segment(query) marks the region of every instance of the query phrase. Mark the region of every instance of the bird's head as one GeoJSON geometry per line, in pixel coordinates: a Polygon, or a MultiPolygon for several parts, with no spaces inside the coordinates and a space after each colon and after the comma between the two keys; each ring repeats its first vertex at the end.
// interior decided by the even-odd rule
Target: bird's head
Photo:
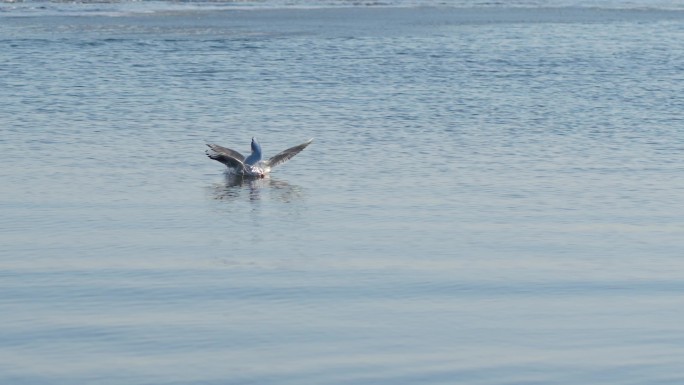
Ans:
{"type": "Polygon", "coordinates": [[[257,137],[252,137],[251,144],[251,149],[253,153],[257,154],[258,157],[261,157],[261,147],[256,138],[257,137]]]}

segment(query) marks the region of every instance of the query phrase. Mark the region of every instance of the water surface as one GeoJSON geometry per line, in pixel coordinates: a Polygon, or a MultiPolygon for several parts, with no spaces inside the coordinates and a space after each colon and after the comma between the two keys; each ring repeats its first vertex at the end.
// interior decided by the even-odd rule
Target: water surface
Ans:
{"type": "Polygon", "coordinates": [[[0,229],[0,382],[16,384],[578,384],[672,384],[684,381],[683,281],[684,218],[683,113],[684,14],[669,7],[454,7],[280,7],[167,10],[110,15],[66,12],[59,3],[34,15],[0,14],[0,229]],[[236,182],[203,153],[207,141],[248,153],[250,136],[258,136],[267,157],[314,136],[315,142],[265,180],[236,182]]]}

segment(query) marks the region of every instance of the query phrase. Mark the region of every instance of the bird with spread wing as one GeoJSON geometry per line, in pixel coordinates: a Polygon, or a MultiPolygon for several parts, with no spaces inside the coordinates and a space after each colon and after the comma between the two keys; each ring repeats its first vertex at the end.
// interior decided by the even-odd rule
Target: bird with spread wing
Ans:
{"type": "Polygon", "coordinates": [[[214,144],[206,144],[211,149],[206,151],[207,156],[212,159],[222,163],[238,175],[261,178],[265,177],[271,170],[271,168],[283,163],[295,156],[313,142],[313,138],[299,145],[286,149],[266,160],[262,160],[262,153],[261,146],[254,136],[251,142],[251,154],[245,157],[237,151],[214,144]]]}

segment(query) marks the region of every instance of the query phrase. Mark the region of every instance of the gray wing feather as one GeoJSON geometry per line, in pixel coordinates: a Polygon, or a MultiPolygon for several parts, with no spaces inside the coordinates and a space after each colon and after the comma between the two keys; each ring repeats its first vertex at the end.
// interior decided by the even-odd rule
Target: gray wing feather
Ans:
{"type": "Polygon", "coordinates": [[[234,150],[230,149],[214,144],[207,144],[211,151],[207,150],[206,153],[208,157],[212,159],[220,162],[224,164],[228,167],[236,169],[242,169],[244,166],[244,156],[238,152],[234,150]]]}
{"type": "Polygon", "coordinates": [[[303,143],[298,145],[287,149],[277,154],[270,158],[267,162],[268,166],[273,167],[283,163],[290,159],[296,155],[308,146],[313,140],[313,138],[303,143]]]}
{"type": "Polygon", "coordinates": [[[212,150],[217,153],[221,153],[227,155],[228,155],[244,163],[245,158],[243,155],[236,151],[219,145],[213,144],[207,144],[208,147],[212,150]]]}

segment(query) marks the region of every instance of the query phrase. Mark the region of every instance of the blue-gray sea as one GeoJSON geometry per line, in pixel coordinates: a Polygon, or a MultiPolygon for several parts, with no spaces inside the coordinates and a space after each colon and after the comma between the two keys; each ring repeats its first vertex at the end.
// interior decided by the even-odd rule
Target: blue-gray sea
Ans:
{"type": "Polygon", "coordinates": [[[681,1],[390,1],[374,2],[267,0],[230,2],[68,2],[26,1],[0,3],[0,384],[15,385],[338,385],[471,384],[475,385],[682,384],[684,380],[684,6],[681,1]],[[263,180],[236,180],[225,174],[226,167],[205,157],[206,143],[216,143],[248,154],[251,136],[259,138],[267,157],[313,137],[314,143],[263,180]]]}

